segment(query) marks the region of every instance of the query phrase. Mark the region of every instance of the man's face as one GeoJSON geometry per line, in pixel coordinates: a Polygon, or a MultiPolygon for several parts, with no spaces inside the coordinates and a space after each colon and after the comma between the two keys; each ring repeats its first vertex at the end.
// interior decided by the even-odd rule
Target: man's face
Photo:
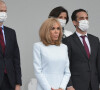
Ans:
{"type": "Polygon", "coordinates": [[[73,21],[73,23],[76,27],[77,29],[79,25],[79,21],[82,20],[88,20],[88,16],[87,13],[82,11],[83,12],[78,12],[76,16],[77,16],[76,21],[73,21]]]}
{"type": "Polygon", "coordinates": [[[86,12],[81,12],[77,13],[76,17],[77,16],[76,20],[78,21],[83,20],[88,20],[88,16],[86,12]]]}
{"type": "Polygon", "coordinates": [[[5,4],[1,2],[0,3],[0,12],[7,12],[7,8],[5,4]]]}

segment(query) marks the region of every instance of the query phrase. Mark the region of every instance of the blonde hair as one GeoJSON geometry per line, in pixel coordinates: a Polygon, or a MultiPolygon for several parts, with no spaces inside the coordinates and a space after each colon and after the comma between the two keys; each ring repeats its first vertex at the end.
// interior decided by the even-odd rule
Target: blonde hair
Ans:
{"type": "Polygon", "coordinates": [[[41,25],[39,33],[40,37],[40,39],[43,43],[44,44],[47,46],[50,45],[52,45],[53,42],[50,35],[50,31],[54,24],[57,23],[59,25],[60,29],[60,33],[58,38],[59,39],[55,41],[54,44],[55,45],[60,45],[62,36],[62,28],[58,20],[54,18],[49,18],[45,21],[43,21],[45,22],[41,25]]]}

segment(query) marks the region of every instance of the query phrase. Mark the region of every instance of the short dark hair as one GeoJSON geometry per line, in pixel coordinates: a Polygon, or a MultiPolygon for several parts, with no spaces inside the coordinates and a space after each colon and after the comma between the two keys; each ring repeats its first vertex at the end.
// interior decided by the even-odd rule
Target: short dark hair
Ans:
{"type": "Polygon", "coordinates": [[[55,8],[50,12],[50,13],[48,17],[49,19],[51,17],[58,18],[61,13],[64,12],[67,14],[66,23],[67,24],[69,20],[68,12],[64,7],[60,6],[55,8]]]}
{"type": "Polygon", "coordinates": [[[71,17],[72,21],[76,21],[77,19],[77,13],[82,12],[83,12],[87,13],[88,16],[88,14],[86,10],[82,9],[78,9],[73,12],[71,17]]]}

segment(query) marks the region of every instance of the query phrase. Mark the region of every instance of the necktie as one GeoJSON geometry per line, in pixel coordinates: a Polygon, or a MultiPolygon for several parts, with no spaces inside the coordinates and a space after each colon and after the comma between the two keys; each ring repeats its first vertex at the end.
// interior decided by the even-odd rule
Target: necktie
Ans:
{"type": "Polygon", "coordinates": [[[89,49],[85,40],[85,37],[87,36],[81,36],[82,40],[83,40],[83,44],[88,57],[89,59],[90,55],[89,49]]]}
{"type": "Polygon", "coordinates": [[[5,51],[5,45],[3,36],[2,29],[0,26],[0,42],[2,49],[3,55],[5,51]]]}
{"type": "MultiPolygon", "coordinates": [[[[0,26],[0,43],[2,48],[3,56],[5,52],[5,46],[4,39],[2,31],[2,28],[0,26]]],[[[7,73],[6,66],[4,72],[7,73]]]]}

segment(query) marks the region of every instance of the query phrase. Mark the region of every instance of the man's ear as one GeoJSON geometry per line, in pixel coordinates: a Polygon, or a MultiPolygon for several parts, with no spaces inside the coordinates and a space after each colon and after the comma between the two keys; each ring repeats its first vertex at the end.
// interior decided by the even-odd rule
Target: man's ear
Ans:
{"type": "Polygon", "coordinates": [[[77,21],[72,21],[75,27],[77,25],[76,22],[77,21]]]}

